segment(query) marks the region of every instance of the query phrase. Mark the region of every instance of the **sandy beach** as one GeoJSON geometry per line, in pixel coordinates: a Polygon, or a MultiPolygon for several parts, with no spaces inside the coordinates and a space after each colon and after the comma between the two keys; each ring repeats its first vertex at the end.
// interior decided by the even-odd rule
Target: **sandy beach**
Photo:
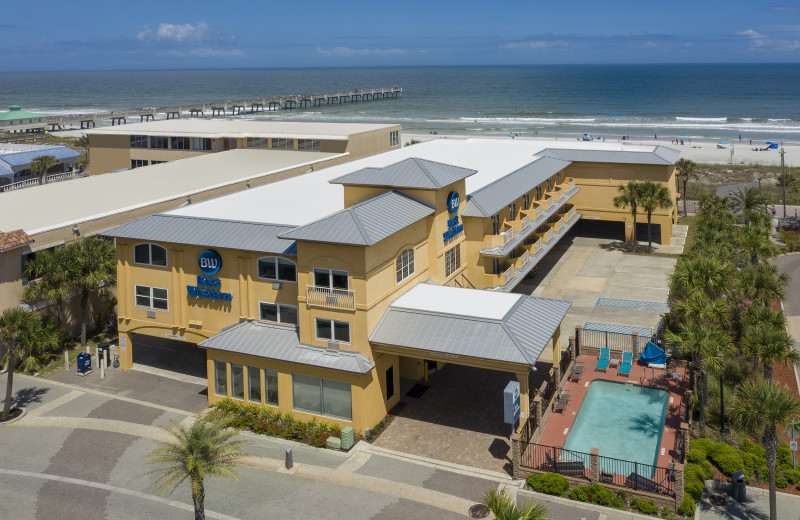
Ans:
{"type": "MultiPolygon", "coordinates": [[[[660,138],[656,140],[641,140],[633,139],[626,141],[606,139],[605,143],[623,143],[633,145],[660,145],[681,151],[681,157],[700,163],[731,164],[749,164],[775,166],[780,166],[780,157],[779,150],[753,151],[756,146],[755,142],[751,147],[749,141],[743,139],[742,143],[730,141],[724,148],[719,148],[716,140],[702,140],[684,141],[684,145],[676,144],[669,139],[660,138]]],[[[404,145],[412,140],[425,141],[439,138],[464,139],[473,137],[507,139],[512,137],[505,136],[474,134],[434,134],[402,133],[402,141],[404,145]]],[[[800,165],[800,145],[792,143],[784,145],[785,153],[784,159],[785,165],[790,167],[800,165]]],[[[553,141],[554,137],[523,135],[517,135],[514,139],[531,139],[547,141],[553,141]]],[[[577,138],[571,141],[560,136],[559,141],[574,142],[577,138]]],[[[766,146],[763,142],[759,142],[757,147],[761,148],[766,146]]]]}

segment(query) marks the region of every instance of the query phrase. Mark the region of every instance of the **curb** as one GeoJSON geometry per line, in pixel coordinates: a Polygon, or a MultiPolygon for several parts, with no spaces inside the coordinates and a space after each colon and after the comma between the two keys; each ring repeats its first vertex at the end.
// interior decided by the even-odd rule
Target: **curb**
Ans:
{"type": "Polygon", "coordinates": [[[8,421],[2,422],[0,422],[0,427],[4,426],[8,426],[13,424],[19,421],[25,417],[27,413],[26,409],[21,407],[18,407],[13,409],[18,409],[22,411],[22,413],[17,417],[8,421]]]}

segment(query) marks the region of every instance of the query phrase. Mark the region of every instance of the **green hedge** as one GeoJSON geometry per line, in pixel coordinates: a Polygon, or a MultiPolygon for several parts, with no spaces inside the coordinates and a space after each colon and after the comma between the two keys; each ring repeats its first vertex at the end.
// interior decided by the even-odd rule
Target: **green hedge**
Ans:
{"type": "Polygon", "coordinates": [[[626,509],[626,496],[623,491],[619,491],[615,494],[609,489],[599,484],[594,484],[589,486],[578,486],[570,490],[569,495],[570,499],[583,502],[588,502],[600,505],[613,507],[622,509],[626,509]]]}
{"type": "Polygon", "coordinates": [[[737,472],[744,472],[745,468],[744,462],[741,453],[735,448],[729,445],[720,442],[708,455],[711,460],[719,469],[725,475],[729,476],[737,472]]]}
{"type": "Polygon", "coordinates": [[[641,499],[635,497],[631,499],[631,507],[636,510],[644,514],[657,515],[659,510],[655,503],[649,500],[641,499]]]}
{"type": "Polygon", "coordinates": [[[563,476],[557,473],[549,472],[545,474],[535,474],[527,477],[527,484],[532,490],[543,493],[558,496],[563,496],[569,489],[569,481],[563,476]]]}
{"type": "Polygon", "coordinates": [[[686,495],[683,501],[678,508],[678,512],[683,515],[690,518],[694,516],[696,508],[696,504],[694,499],[690,496],[686,495]]]}

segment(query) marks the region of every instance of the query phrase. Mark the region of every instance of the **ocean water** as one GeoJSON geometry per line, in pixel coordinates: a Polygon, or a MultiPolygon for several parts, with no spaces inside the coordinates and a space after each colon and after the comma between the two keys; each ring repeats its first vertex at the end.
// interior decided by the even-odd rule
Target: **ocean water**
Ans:
{"type": "Polygon", "coordinates": [[[66,114],[254,98],[305,93],[324,93],[361,88],[401,86],[404,94],[398,99],[240,116],[255,119],[400,123],[406,132],[483,133],[503,134],[511,132],[575,138],[585,133],[616,139],[625,134],[635,138],[713,138],[800,141],[800,65],[784,64],[709,65],[585,65],[565,66],[285,69],[0,73],[0,107],[17,104],[30,111],[52,114],[66,114]]]}

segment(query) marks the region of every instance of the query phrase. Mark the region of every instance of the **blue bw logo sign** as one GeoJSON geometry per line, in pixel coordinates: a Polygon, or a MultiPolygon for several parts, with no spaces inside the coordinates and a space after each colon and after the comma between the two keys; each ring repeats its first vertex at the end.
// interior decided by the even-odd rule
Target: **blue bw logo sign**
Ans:
{"type": "Polygon", "coordinates": [[[447,209],[450,214],[457,214],[460,204],[460,197],[457,191],[451,191],[447,197],[447,209]]]}
{"type": "Polygon", "coordinates": [[[200,253],[198,260],[200,270],[206,275],[210,276],[215,274],[222,268],[222,259],[218,252],[212,249],[207,249],[200,253]]]}

